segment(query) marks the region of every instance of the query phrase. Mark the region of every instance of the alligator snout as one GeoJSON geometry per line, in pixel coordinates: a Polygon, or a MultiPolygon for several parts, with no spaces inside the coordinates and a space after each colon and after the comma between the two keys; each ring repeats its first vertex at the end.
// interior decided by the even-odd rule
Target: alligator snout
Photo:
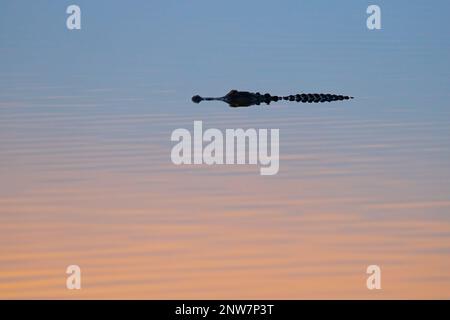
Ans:
{"type": "Polygon", "coordinates": [[[197,95],[196,95],[192,97],[192,101],[195,103],[199,103],[203,100],[201,96],[197,95]]]}

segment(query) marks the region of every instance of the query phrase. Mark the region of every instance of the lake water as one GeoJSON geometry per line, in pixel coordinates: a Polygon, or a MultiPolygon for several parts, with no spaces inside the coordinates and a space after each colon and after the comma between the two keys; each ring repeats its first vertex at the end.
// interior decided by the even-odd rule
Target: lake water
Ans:
{"type": "Polygon", "coordinates": [[[367,31],[365,24],[367,3],[354,0],[342,5],[328,1],[244,4],[234,1],[216,5],[205,1],[184,4],[138,1],[134,4],[78,1],[83,13],[82,31],[66,30],[66,3],[5,1],[0,9],[0,298],[42,298],[233,299],[372,298],[450,298],[450,79],[450,44],[444,14],[450,6],[444,0],[430,8],[423,4],[379,1],[383,14],[383,30],[367,31]],[[257,165],[175,166],[170,159],[172,131],[178,128],[193,130],[194,120],[202,120],[204,128],[280,128],[280,171],[275,176],[261,176],[257,165]],[[234,109],[221,102],[194,104],[189,100],[194,94],[220,96],[234,88],[283,95],[305,92],[320,92],[353,95],[355,100],[323,104],[280,103],[234,109]],[[66,267],[75,263],[82,269],[82,290],[66,290],[66,267]],[[382,268],[382,291],[366,289],[366,267],[375,264],[382,268]]]}

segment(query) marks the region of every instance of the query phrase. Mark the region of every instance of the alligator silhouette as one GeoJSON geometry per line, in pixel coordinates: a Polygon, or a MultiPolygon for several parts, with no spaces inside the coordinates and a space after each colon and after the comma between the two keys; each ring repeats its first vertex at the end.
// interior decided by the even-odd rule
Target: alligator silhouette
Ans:
{"type": "Polygon", "coordinates": [[[259,105],[265,102],[268,106],[271,102],[275,102],[283,100],[300,102],[305,103],[320,103],[353,99],[353,97],[341,95],[329,94],[305,93],[286,96],[272,96],[267,93],[265,94],[255,93],[244,91],[231,90],[229,93],[222,97],[215,98],[207,97],[203,97],[196,95],[191,98],[194,103],[199,103],[202,101],[222,101],[228,103],[230,107],[248,107],[254,105],[259,105]]]}

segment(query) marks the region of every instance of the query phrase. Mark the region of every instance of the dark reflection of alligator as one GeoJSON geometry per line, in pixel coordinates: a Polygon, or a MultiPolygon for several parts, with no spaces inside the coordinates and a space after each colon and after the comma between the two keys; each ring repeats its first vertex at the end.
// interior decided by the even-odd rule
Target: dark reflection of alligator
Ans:
{"type": "Polygon", "coordinates": [[[254,105],[259,105],[262,103],[270,104],[271,102],[275,102],[283,100],[307,103],[313,103],[326,102],[339,101],[353,99],[352,97],[342,95],[326,94],[316,94],[318,93],[310,94],[300,94],[285,96],[272,96],[268,93],[264,94],[247,92],[243,91],[231,90],[228,94],[223,97],[213,98],[208,97],[204,98],[198,95],[192,97],[192,102],[199,103],[204,100],[207,101],[213,101],[213,100],[226,102],[232,107],[246,107],[254,105]]]}

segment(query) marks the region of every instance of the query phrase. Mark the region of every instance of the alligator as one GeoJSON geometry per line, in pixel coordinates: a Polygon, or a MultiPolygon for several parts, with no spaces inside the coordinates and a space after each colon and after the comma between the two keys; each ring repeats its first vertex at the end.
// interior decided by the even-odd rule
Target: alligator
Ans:
{"type": "Polygon", "coordinates": [[[285,96],[273,96],[267,93],[265,94],[255,93],[244,91],[231,90],[229,93],[222,97],[215,98],[207,97],[203,97],[196,95],[191,98],[194,103],[199,103],[202,101],[222,101],[228,103],[230,107],[248,107],[254,105],[259,105],[264,102],[268,105],[272,102],[282,101],[282,100],[306,103],[320,103],[353,99],[353,97],[342,95],[329,94],[307,93],[285,96]]]}

